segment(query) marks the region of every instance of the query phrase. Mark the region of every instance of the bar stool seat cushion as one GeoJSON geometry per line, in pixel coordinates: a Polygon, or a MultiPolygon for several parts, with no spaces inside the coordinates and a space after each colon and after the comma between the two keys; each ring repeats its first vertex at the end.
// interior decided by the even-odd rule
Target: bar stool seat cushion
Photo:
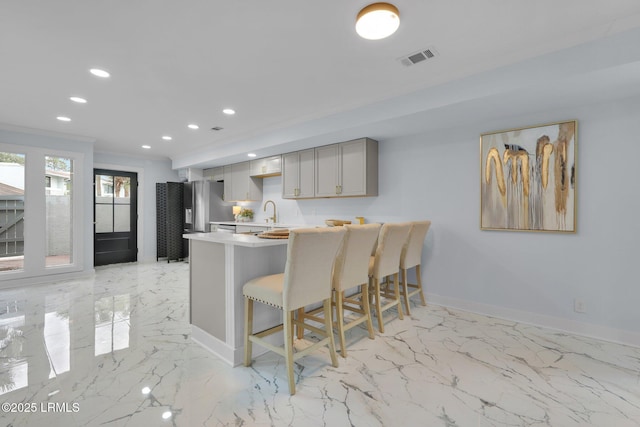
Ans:
{"type": "Polygon", "coordinates": [[[278,308],[282,308],[283,300],[283,295],[284,274],[282,273],[258,277],[247,282],[243,288],[243,292],[244,296],[251,298],[262,303],[270,305],[278,308]]]}

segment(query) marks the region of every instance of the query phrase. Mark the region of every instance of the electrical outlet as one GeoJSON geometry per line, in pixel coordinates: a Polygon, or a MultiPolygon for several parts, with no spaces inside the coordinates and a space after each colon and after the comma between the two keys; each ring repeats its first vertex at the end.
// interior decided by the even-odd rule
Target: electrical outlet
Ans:
{"type": "Polygon", "coordinates": [[[575,298],[574,301],[574,311],[578,313],[586,313],[586,306],[585,301],[579,298],[575,298]]]}

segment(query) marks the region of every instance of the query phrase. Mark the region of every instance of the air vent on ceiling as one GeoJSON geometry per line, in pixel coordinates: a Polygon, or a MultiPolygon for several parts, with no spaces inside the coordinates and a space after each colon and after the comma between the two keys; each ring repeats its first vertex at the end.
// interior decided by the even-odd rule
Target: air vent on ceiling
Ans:
{"type": "Polygon", "coordinates": [[[437,51],[432,47],[425,49],[404,56],[397,59],[401,64],[408,67],[425,61],[433,58],[438,55],[437,51]]]}
{"type": "Polygon", "coordinates": [[[219,131],[223,130],[223,128],[218,126],[214,126],[216,127],[212,127],[211,130],[214,131],[219,131]]]}

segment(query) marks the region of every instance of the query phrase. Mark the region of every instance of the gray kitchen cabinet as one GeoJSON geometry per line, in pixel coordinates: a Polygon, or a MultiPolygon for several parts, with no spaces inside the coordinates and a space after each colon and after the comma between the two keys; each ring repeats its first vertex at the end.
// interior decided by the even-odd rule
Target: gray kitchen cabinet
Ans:
{"type": "Polygon", "coordinates": [[[250,225],[243,225],[239,222],[236,226],[236,233],[249,233],[262,232],[266,231],[270,229],[269,225],[262,226],[250,225]]]}
{"type": "Polygon", "coordinates": [[[224,201],[233,201],[232,196],[232,165],[224,165],[223,169],[224,192],[223,197],[224,201]]]}
{"type": "Polygon", "coordinates": [[[216,182],[223,181],[224,179],[224,175],[223,168],[224,167],[221,166],[212,168],[204,169],[203,171],[203,175],[204,179],[212,181],[218,181],[216,182]]]}
{"type": "Polygon", "coordinates": [[[315,166],[314,159],[314,149],[305,150],[290,153],[282,155],[282,195],[283,199],[314,198],[314,179],[315,175],[314,170],[315,166]]]}
{"type": "Polygon", "coordinates": [[[273,156],[259,159],[251,160],[250,163],[250,176],[255,177],[266,177],[277,176],[281,175],[281,155],[276,155],[278,156],[273,156]]]}
{"type": "Polygon", "coordinates": [[[223,168],[221,165],[220,167],[216,167],[212,169],[211,176],[212,180],[215,181],[223,181],[224,179],[224,173],[223,168]]]}
{"type": "Polygon", "coordinates": [[[367,196],[378,196],[378,148],[377,141],[367,138],[362,138],[356,140],[319,147],[315,147],[315,197],[344,197],[367,196]]]}
{"type": "Polygon", "coordinates": [[[262,180],[250,177],[250,161],[245,162],[237,163],[224,167],[225,197],[225,201],[258,201],[262,200],[262,180]],[[229,181],[226,177],[229,176],[229,181]]]}

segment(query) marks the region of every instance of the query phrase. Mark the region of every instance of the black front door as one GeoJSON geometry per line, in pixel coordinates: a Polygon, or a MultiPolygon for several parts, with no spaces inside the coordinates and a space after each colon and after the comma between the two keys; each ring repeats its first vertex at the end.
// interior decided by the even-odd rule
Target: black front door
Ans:
{"type": "Polygon", "coordinates": [[[137,261],[137,173],[99,169],[94,169],[94,266],[137,261]]]}

